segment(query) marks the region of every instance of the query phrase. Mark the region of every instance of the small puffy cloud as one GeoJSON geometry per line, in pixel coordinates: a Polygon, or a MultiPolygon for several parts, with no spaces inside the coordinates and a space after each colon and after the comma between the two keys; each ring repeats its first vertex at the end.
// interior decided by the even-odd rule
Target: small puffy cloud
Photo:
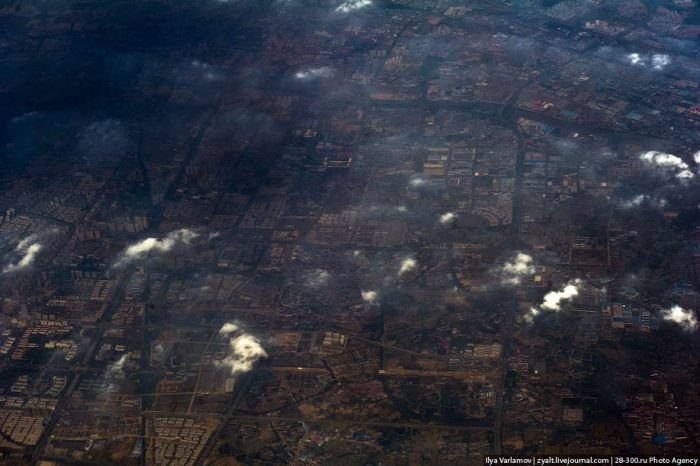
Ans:
{"type": "Polygon", "coordinates": [[[644,162],[650,165],[661,168],[672,168],[687,169],[688,165],[679,157],[672,154],[655,151],[648,151],[640,154],[640,159],[644,162]]]}
{"type": "Polygon", "coordinates": [[[378,296],[378,292],[371,290],[361,290],[361,294],[363,301],[367,302],[367,303],[371,304],[375,302],[378,296]]]}
{"type": "Polygon", "coordinates": [[[669,55],[663,54],[654,54],[651,58],[651,64],[655,70],[661,70],[671,63],[671,59],[670,59],[669,55]]]}
{"type": "Polygon", "coordinates": [[[567,285],[559,291],[551,291],[545,295],[539,307],[546,311],[560,311],[562,301],[569,301],[578,295],[578,289],[581,281],[577,279],[567,285]]]}
{"type": "Polygon", "coordinates": [[[367,7],[373,4],[371,0],[346,0],[339,5],[336,9],[336,12],[347,13],[367,7]]]}
{"type": "Polygon", "coordinates": [[[552,291],[546,294],[540,307],[544,310],[556,311],[560,311],[562,301],[569,301],[579,294],[578,288],[580,284],[580,280],[575,280],[575,281],[566,285],[565,287],[558,291],[552,291]]]}
{"type": "Polygon", "coordinates": [[[124,366],[128,359],[129,355],[128,353],[124,353],[120,358],[109,365],[106,369],[104,374],[104,378],[108,385],[106,389],[107,392],[112,392],[116,390],[119,382],[124,379],[124,366]]]}
{"type": "Polygon", "coordinates": [[[410,257],[405,257],[402,261],[399,268],[398,275],[400,276],[414,269],[416,269],[415,268],[417,264],[414,258],[410,257]]]}
{"type": "Polygon", "coordinates": [[[528,322],[532,322],[536,316],[540,314],[541,310],[540,309],[535,307],[531,307],[527,314],[525,316],[525,320],[528,322]]]}
{"type": "Polygon", "coordinates": [[[330,278],[330,274],[326,271],[321,269],[316,269],[306,274],[305,285],[310,288],[319,288],[327,284],[330,278]]]}
{"type": "Polygon", "coordinates": [[[251,370],[255,362],[268,357],[267,353],[262,347],[258,339],[252,335],[246,334],[231,339],[229,344],[230,350],[230,354],[225,357],[221,363],[229,367],[232,375],[247,372],[251,370]]]}
{"type": "Polygon", "coordinates": [[[671,63],[670,55],[664,54],[643,55],[639,53],[631,53],[626,56],[627,61],[632,65],[644,67],[651,67],[656,70],[662,70],[671,63]]]}
{"type": "Polygon", "coordinates": [[[628,208],[639,207],[649,199],[648,195],[641,194],[635,196],[632,198],[622,202],[619,204],[624,208],[628,208]]]}
{"type": "Polygon", "coordinates": [[[526,316],[526,320],[530,321],[542,311],[548,311],[557,312],[561,310],[561,304],[571,300],[579,294],[579,289],[581,285],[581,281],[577,279],[569,283],[559,290],[549,292],[545,295],[541,304],[537,308],[532,307],[526,316]]]}
{"type": "Polygon", "coordinates": [[[631,53],[627,55],[627,60],[633,65],[644,64],[644,61],[642,57],[639,53],[631,53]]]}
{"type": "Polygon", "coordinates": [[[331,67],[323,67],[311,68],[306,70],[300,71],[295,74],[295,78],[299,80],[307,80],[319,78],[328,78],[333,77],[334,71],[331,67]]]}
{"type": "Polygon", "coordinates": [[[106,372],[106,377],[112,379],[116,378],[120,378],[123,374],[123,369],[126,362],[128,358],[128,354],[123,354],[119,359],[108,366],[106,372]]]}
{"type": "Polygon", "coordinates": [[[452,223],[456,217],[456,216],[457,215],[452,212],[449,212],[442,214],[439,219],[439,222],[444,225],[446,225],[452,223]]]}
{"type": "Polygon", "coordinates": [[[693,311],[681,307],[676,305],[668,309],[666,309],[661,312],[662,318],[667,321],[672,322],[680,326],[684,330],[688,332],[695,332],[698,328],[698,321],[697,317],[693,311]]]}
{"type": "Polygon", "coordinates": [[[443,179],[439,178],[432,178],[422,174],[414,174],[408,180],[407,185],[407,189],[418,194],[429,192],[437,192],[445,189],[445,183],[443,179]]]}
{"type": "Polygon", "coordinates": [[[534,273],[535,269],[532,264],[533,260],[531,256],[522,252],[518,252],[512,259],[506,262],[501,269],[502,282],[505,284],[516,285],[520,284],[523,278],[534,273]]]}
{"type": "Polygon", "coordinates": [[[226,322],[219,331],[220,336],[221,335],[227,335],[233,333],[234,333],[240,330],[240,326],[237,323],[233,322],[226,322]]]}
{"type": "Polygon", "coordinates": [[[700,151],[698,151],[694,153],[693,158],[695,162],[695,163],[700,165],[700,151]]]}
{"type": "Polygon", "coordinates": [[[228,354],[221,360],[217,362],[218,365],[229,368],[232,375],[249,372],[257,361],[268,357],[268,355],[256,337],[242,330],[238,324],[233,322],[224,324],[218,333],[225,336],[231,335],[229,342],[228,354]]]}
{"type": "Polygon", "coordinates": [[[164,253],[169,251],[175,246],[179,244],[189,244],[195,238],[199,236],[198,233],[188,229],[181,229],[169,233],[166,237],[161,239],[151,237],[140,241],[127,247],[122,254],[116,265],[121,266],[126,265],[134,261],[140,260],[148,256],[151,252],[164,253]]]}
{"type": "Polygon", "coordinates": [[[32,235],[19,242],[14,250],[14,254],[18,259],[14,262],[10,262],[4,266],[2,272],[5,273],[9,273],[25,269],[31,266],[35,260],[37,255],[42,250],[42,245],[36,235],[32,235]]]}
{"type": "Polygon", "coordinates": [[[417,176],[410,179],[408,184],[410,188],[415,189],[417,189],[427,185],[430,182],[423,177],[417,176]]]}
{"type": "Polygon", "coordinates": [[[658,208],[662,208],[667,205],[667,201],[662,198],[656,198],[645,194],[641,194],[633,197],[633,198],[623,201],[619,204],[622,208],[629,209],[638,207],[642,205],[646,204],[652,207],[658,208]]]}
{"type": "Polygon", "coordinates": [[[639,156],[640,160],[648,167],[655,168],[674,175],[677,178],[682,181],[686,181],[691,179],[695,176],[690,170],[688,164],[684,162],[681,158],[675,155],[667,153],[655,151],[648,151],[643,153],[639,156]]]}
{"type": "Polygon", "coordinates": [[[682,170],[676,174],[676,178],[682,181],[688,181],[694,178],[695,175],[689,169],[685,169],[683,170],[682,170]]]}

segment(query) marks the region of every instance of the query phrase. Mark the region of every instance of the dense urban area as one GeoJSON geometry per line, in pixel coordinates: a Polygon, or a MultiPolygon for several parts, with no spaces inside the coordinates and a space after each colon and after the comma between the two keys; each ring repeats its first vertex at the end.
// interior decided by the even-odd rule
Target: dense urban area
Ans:
{"type": "Polygon", "coordinates": [[[700,212],[700,7],[691,0],[141,0],[22,0],[0,4],[0,465],[481,465],[485,454],[692,455],[700,454],[700,212]]]}

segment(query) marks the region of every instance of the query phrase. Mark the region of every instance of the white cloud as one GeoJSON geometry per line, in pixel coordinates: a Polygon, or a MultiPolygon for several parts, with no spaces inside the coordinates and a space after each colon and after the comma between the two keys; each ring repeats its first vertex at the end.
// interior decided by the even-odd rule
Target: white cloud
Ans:
{"type": "Polygon", "coordinates": [[[676,174],[676,178],[677,178],[682,181],[687,181],[693,179],[695,175],[688,169],[683,169],[685,170],[682,170],[676,174]]]}
{"type": "Polygon", "coordinates": [[[124,379],[124,366],[127,360],[128,360],[129,354],[125,353],[116,361],[115,361],[108,366],[105,371],[104,376],[105,381],[108,382],[108,386],[106,389],[107,392],[111,392],[116,391],[118,382],[124,379]]]}
{"type": "Polygon", "coordinates": [[[329,78],[333,76],[334,72],[332,68],[323,66],[325,67],[311,68],[306,70],[300,71],[295,74],[295,78],[301,80],[305,80],[319,78],[329,78]]]}
{"type": "Polygon", "coordinates": [[[522,278],[523,278],[534,273],[535,269],[532,264],[533,260],[531,256],[522,252],[518,252],[514,258],[506,262],[501,269],[502,281],[504,284],[517,285],[521,283],[522,278]]]}
{"type": "Polygon", "coordinates": [[[414,188],[414,189],[422,187],[428,184],[428,180],[419,176],[412,178],[409,182],[409,187],[414,188]]]}
{"type": "Polygon", "coordinates": [[[657,198],[644,194],[639,194],[630,199],[620,202],[620,206],[623,208],[634,208],[646,204],[656,208],[662,208],[667,205],[667,201],[662,198],[657,198]]]}
{"type": "Polygon", "coordinates": [[[456,216],[457,215],[452,212],[449,212],[442,214],[439,219],[439,222],[444,225],[451,223],[456,217],[456,216]]]}
{"type": "Polygon", "coordinates": [[[414,174],[408,179],[407,186],[407,190],[418,192],[434,192],[439,191],[445,188],[445,183],[443,179],[435,177],[430,177],[423,174],[414,174]]]}
{"type": "Polygon", "coordinates": [[[152,237],[147,238],[127,247],[122,254],[116,265],[120,266],[125,265],[131,262],[143,259],[151,252],[157,252],[164,253],[170,251],[176,244],[189,244],[191,240],[199,236],[197,233],[188,229],[181,229],[172,232],[162,239],[152,237]]]}
{"type": "Polygon", "coordinates": [[[671,63],[671,59],[670,59],[669,55],[663,54],[654,54],[651,58],[651,63],[654,69],[661,70],[671,63]]]}
{"type": "Polygon", "coordinates": [[[233,333],[234,333],[240,330],[240,326],[237,323],[233,322],[226,322],[219,331],[219,334],[223,335],[227,335],[233,333]]]}
{"type": "Polygon", "coordinates": [[[411,257],[407,257],[402,260],[398,273],[399,276],[403,275],[403,274],[412,270],[415,269],[415,268],[417,264],[415,260],[411,257]]]}
{"type": "Polygon", "coordinates": [[[686,181],[693,178],[694,174],[689,170],[689,166],[679,157],[672,154],[655,151],[648,151],[643,153],[639,156],[640,160],[650,167],[659,169],[672,174],[682,181],[686,181]]]}
{"type": "Polygon", "coordinates": [[[529,311],[525,316],[525,320],[528,322],[532,322],[536,316],[540,313],[540,309],[533,307],[531,307],[529,311]]]}
{"type": "Polygon", "coordinates": [[[671,59],[669,55],[665,54],[654,54],[650,56],[637,53],[631,53],[626,56],[628,62],[634,66],[651,67],[656,70],[662,70],[671,63],[671,59]]]}
{"type": "Polygon", "coordinates": [[[672,168],[687,169],[688,165],[679,157],[672,154],[655,151],[648,151],[640,154],[640,159],[650,165],[661,168],[672,168]]]}
{"type": "Polygon", "coordinates": [[[21,256],[17,262],[7,264],[3,268],[3,273],[9,273],[28,268],[34,261],[37,255],[41,251],[42,246],[36,235],[32,235],[20,241],[15,248],[14,252],[17,256],[21,256]]]}
{"type": "Polygon", "coordinates": [[[106,378],[111,379],[120,378],[123,374],[123,368],[128,358],[128,353],[124,353],[119,359],[108,366],[106,372],[106,378]]]}
{"type": "Polygon", "coordinates": [[[258,360],[269,357],[261,345],[259,339],[243,330],[238,324],[233,322],[224,324],[218,334],[225,335],[232,335],[229,341],[229,347],[228,354],[221,360],[217,362],[218,365],[226,367],[230,369],[232,376],[250,371],[258,360]]]}
{"type": "Polygon", "coordinates": [[[678,325],[684,330],[692,333],[698,329],[698,321],[694,312],[676,305],[668,309],[666,309],[661,312],[663,319],[667,321],[672,322],[678,325]]]}
{"type": "Polygon", "coordinates": [[[530,321],[542,311],[550,311],[557,312],[561,310],[561,306],[563,302],[569,301],[579,294],[579,288],[581,284],[580,280],[576,279],[557,291],[550,291],[544,296],[543,301],[538,308],[532,307],[526,316],[526,320],[530,321]]]}
{"type": "Polygon", "coordinates": [[[578,288],[580,284],[580,280],[575,280],[574,282],[567,284],[564,288],[559,291],[551,291],[546,294],[540,307],[544,310],[556,311],[560,311],[562,301],[569,301],[579,294],[578,288]]]}
{"type": "Polygon", "coordinates": [[[336,12],[347,13],[372,5],[372,0],[346,0],[337,7],[336,12]]]}
{"type": "Polygon", "coordinates": [[[620,206],[624,208],[631,208],[638,207],[645,203],[649,199],[648,195],[640,194],[633,197],[633,198],[620,202],[620,206]]]}
{"type": "Polygon", "coordinates": [[[370,290],[364,291],[366,290],[361,290],[361,294],[363,301],[364,301],[371,304],[375,302],[378,296],[378,292],[370,290]]]}
{"type": "Polygon", "coordinates": [[[643,59],[639,53],[631,53],[627,55],[627,57],[628,61],[633,65],[644,64],[644,60],[643,59]]]}
{"type": "Polygon", "coordinates": [[[306,277],[305,286],[312,288],[319,288],[327,284],[328,280],[330,279],[330,275],[327,271],[320,269],[316,269],[307,273],[306,277]]]}
{"type": "Polygon", "coordinates": [[[700,151],[698,151],[694,153],[693,158],[696,164],[700,164],[700,151]]]}

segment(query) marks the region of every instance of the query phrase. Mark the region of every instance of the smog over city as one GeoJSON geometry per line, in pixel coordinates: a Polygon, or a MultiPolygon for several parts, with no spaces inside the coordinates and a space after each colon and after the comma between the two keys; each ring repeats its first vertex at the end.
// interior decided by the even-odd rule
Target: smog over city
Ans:
{"type": "Polygon", "coordinates": [[[0,3],[0,465],[303,465],[697,464],[700,451],[700,4],[695,0],[7,0],[0,3]]]}

